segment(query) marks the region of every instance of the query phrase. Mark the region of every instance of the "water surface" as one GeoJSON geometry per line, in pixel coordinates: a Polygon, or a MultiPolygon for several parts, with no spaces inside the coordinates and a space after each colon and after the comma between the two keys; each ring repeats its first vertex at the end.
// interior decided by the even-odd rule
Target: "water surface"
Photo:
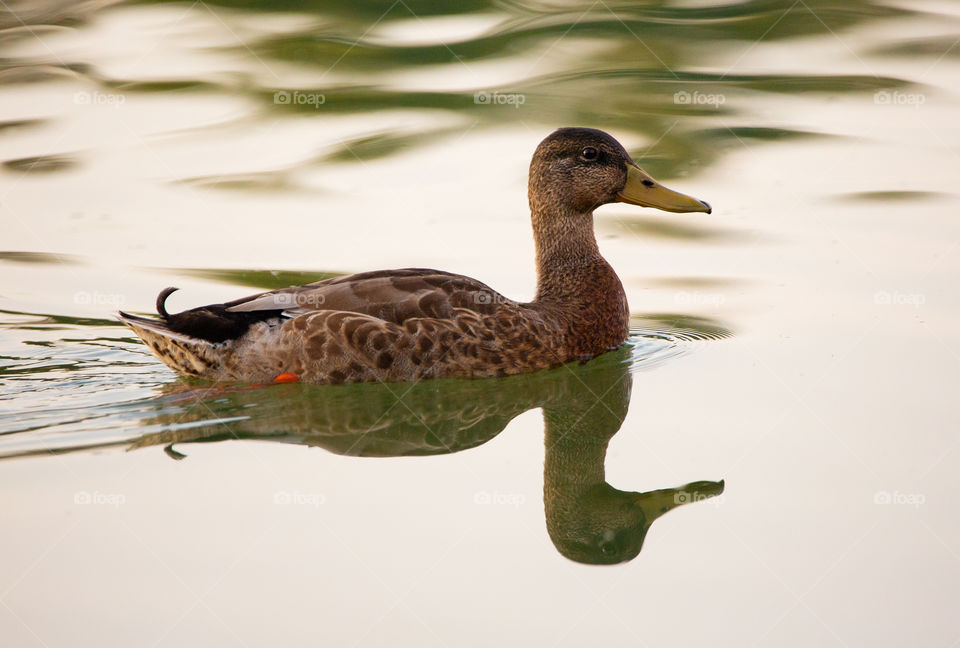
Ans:
{"type": "Polygon", "coordinates": [[[804,2],[404,2],[11,3],[0,14],[0,482],[5,533],[0,534],[0,635],[8,646],[165,645],[485,645],[505,641],[551,645],[954,645],[959,638],[960,524],[957,517],[960,231],[957,215],[959,15],[953,3],[804,2]],[[112,315],[118,309],[149,313],[160,288],[178,285],[167,306],[177,309],[348,272],[407,266],[435,267],[476,277],[515,299],[530,299],[535,283],[526,201],[526,167],[539,139],[563,124],[608,129],[659,180],[713,203],[714,214],[669,214],[612,204],[596,212],[600,248],[624,281],[634,316],[629,346],[589,364],[502,380],[347,386],[213,386],[176,379],[112,315]]]}

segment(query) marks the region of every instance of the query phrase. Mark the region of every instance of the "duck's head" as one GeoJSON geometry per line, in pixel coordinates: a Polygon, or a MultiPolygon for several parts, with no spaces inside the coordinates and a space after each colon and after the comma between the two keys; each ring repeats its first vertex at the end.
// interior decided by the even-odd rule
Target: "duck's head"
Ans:
{"type": "Polygon", "coordinates": [[[552,541],[561,554],[577,562],[592,564],[614,564],[631,560],[637,556],[642,548],[647,532],[654,521],[669,511],[682,505],[716,496],[724,491],[724,482],[700,481],[680,487],[644,492],[620,491],[606,483],[599,483],[578,491],[551,493],[551,499],[545,500],[548,531],[552,541]]]}
{"type": "Polygon", "coordinates": [[[567,127],[556,130],[541,142],[534,154],[530,169],[529,188],[531,205],[536,212],[540,208],[564,209],[580,213],[592,212],[598,206],[613,202],[621,202],[675,212],[711,212],[711,206],[706,202],[664,187],[638,166],[619,142],[604,131],[579,127],[567,127]]]}

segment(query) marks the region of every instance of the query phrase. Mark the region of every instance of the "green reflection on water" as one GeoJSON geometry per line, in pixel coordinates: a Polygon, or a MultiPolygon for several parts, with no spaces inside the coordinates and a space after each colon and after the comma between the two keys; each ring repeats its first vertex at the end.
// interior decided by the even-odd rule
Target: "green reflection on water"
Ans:
{"type": "Polygon", "coordinates": [[[338,143],[333,151],[324,157],[322,161],[341,162],[362,162],[388,156],[426,144],[439,138],[459,131],[459,129],[451,129],[447,128],[416,134],[393,132],[384,132],[346,140],[338,143]]]}
{"type": "Polygon", "coordinates": [[[620,491],[606,482],[604,464],[608,442],[620,429],[629,407],[632,381],[629,348],[605,355],[583,366],[571,365],[555,370],[500,379],[426,381],[414,384],[361,384],[341,386],[283,385],[268,388],[230,387],[213,388],[174,384],[157,404],[158,413],[141,419],[141,426],[162,426],[162,432],[144,434],[130,445],[135,448],[162,444],[173,459],[185,458],[184,444],[249,439],[319,447],[336,454],[369,457],[442,455],[474,448],[496,437],[517,415],[534,408],[543,408],[545,429],[544,503],[548,533],[559,552],[577,562],[609,564],[630,560],[638,554],[653,521],[676,506],[721,494],[724,483],[704,481],[673,488],[644,492],[620,491]]]}
{"type": "Polygon", "coordinates": [[[24,251],[0,251],[0,261],[4,261],[16,263],[47,264],[74,264],[83,262],[78,257],[71,255],[24,251]]]}
{"type": "Polygon", "coordinates": [[[944,197],[948,195],[940,192],[901,190],[890,190],[888,191],[874,191],[856,192],[844,194],[837,197],[839,200],[855,202],[909,202],[934,199],[944,197]]]}
{"type": "Polygon", "coordinates": [[[691,241],[727,241],[745,238],[733,231],[656,218],[621,216],[606,218],[600,223],[601,231],[614,231],[623,230],[633,235],[647,237],[691,241]]]}
{"type": "MultiPolygon", "coordinates": [[[[877,21],[906,18],[923,13],[867,0],[852,0],[840,6],[830,0],[763,0],[687,8],[671,2],[616,3],[464,2],[341,3],[321,1],[282,2],[224,0],[208,3],[223,21],[289,12],[300,21],[282,30],[258,29],[247,19],[242,43],[218,43],[207,48],[253,65],[240,74],[211,74],[182,65],[177,78],[118,78],[84,61],[8,57],[0,60],[11,82],[39,82],[76,74],[117,93],[176,94],[188,103],[193,92],[256,99],[264,117],[308,116],[321,122],[333,116],[383,112],[398,109],[427,113],[439,110],[465,119],[456,127],[423,127],[412,133],[379,128],[371,135],[345,140],[332,133],[337,149],[304,164],[347,163],[398,154],[468,130],[522,126],[549,131],[561,125],[586,125],[607,129],[619,136],[637,135],[656,147],[636,151],[652,174],[665,178],[694,173],[714,163],[729,147],[751,140],[758,143],[814,134],[735,122],[750,118],[750,103],[759,92],[785,95],[866,93],[912,85],[907,79],[869,74],[746,74],[732,69],[757,44],[820,36],[831,40],[877,21]],[[438,70],[455,71],[458,87],[427,87],[418,81],[396,86],[390,73],[432,72],[438,70]],[[476,24],[470,35],[448,36],[444,28],[429,21],[433,17],[453,17],[476,24]],[[521,106],[477,101],[476,92],[520,93],[524,98],[521,106]],[[324,103],[277,102],[277,90],[322,94],[324,103]],[[509,71],[496,76],[476,73],[493,61],[511,65],[509,71]],[[392,28],[412,29],[415,36],[401,41],[392,28]],[[302,70],[295,85],[286,72],[290,64],[302,70]],[[698,102],[696,96],[719,99],[698,102]]],[[[225,189],[284,190],[295,188],[294,181],[277,174],[259,176],[254,173],[232,178],[193,178],[198,183],[225,189]]],[[[26,14],[29,28],[36,30],[66,24],[83,26],[91,8],[57,9],[26,14]]],[[[890,53],[911,56],[945,51],[942,37],[895,44],[890,53]]],[[[34,172],[57,167],[18,165],[17,169],[34,172]]],[[[141,2],[142,7],[183,3],[141,2]]]]}
{"type": "MultiPolygon", "coordinates": [[[[721,493],[723,482],[703,482],[645,492],[620,490],[607,483],[604,470],[607,444],[623,425],[630,403],[633,370],[660,362],[680,352],[682,341],[725,338],[730,332],[714,320],[670,314],[637,318],[630,345],[582,365],[572,364],[553,370],[503,378],[468,380],[443,379],[414,383],[369,383],[334,386],[291,384],[266,386],[214,385],[173,378],[160,389],[160,396],[54,412],[32,412],[32,421],[46,427],[59,415],[76,422],[88,419],[90,427],[68,433],[58,447],[48,441],[32,445],[29,435],[35,428],[27,422],[8,431],[3,438],[15,446],[22,434],[27,446],[0,456],[7,459],[26,456],[46,456],[118,446],[135,449],[162,446],[173,459],[186,459],[190,443],[254,440],[322,448],[335,454],[364,457],[404,457],[442,455],[478,447],[499,435],[515,417],[531,409],[543,408],[545,429],[544,505],[548,532],[559,552],[576,561],[590,563],[615,563],[635,558],[653,521],[674,507],[721,493]],[[104,425],[128,430],[126,438],[94,432],[104,425]]],[[[45,340],[44,365],[0,369],[0,375],[13,380],[25,369],[24,379],[42,382],[44,374],[85,373],[93,362],[100,380],[116,385],[120,375],[102,373],[99,352],[88,359],[57,357],[65,351],[98,345],[117,354],[117,339],[99,336],[82,340],[45,340]]],[[[116,326],[115,322],[6,312],[22,321],[15,328],[25,332],[56,331],[67,323],[70,328],[116,326]]],[[[129,352],[112,359],[113,372],[118,371],[129,352]]],[[[110,395],[93,380],[87,380],[97,394],[110,395]]]]}
{"type": "Polygon", "coordinates": [[[234,269],[212,269],[198,268],[196,269],[179,269],[174,271],[182,275],[209,279],[230,284],[268,290],[272,290],[324,280],[342,275],[343,273],[335,272],[307,271],[234,269]]]}
{"type": "Polygon", "coordinates": [[[25,330],[35,329],[39,330],[72,329],[77,327],[98,326],[117,326],[117,321],[108,319],[81,317],[75,317],[62,315],[29,313],[0,309],[0,314],[8,316],[19,316],[27,321],[5,321],[0,326],[25,330]]]}
{"type": "Polygon", "coordinates": [[[3,162],[3,166],[9,170],[24,172],[39,173],[55,172],[73,168],[77,163],[77,159],[62,155],[50,155],[48,156],[38,156],[8,160],[3,162]]]}

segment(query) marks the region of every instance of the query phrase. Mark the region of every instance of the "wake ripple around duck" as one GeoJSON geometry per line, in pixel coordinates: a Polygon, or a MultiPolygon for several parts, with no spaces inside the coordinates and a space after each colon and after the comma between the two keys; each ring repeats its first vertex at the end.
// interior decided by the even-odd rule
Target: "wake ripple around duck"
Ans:
{"type": "Polygon", "coordinates": [[[631,365],[631,370],[642,370],[651,368],[679,355],[683,355],[693,349],[697,344],[721,341],[732,337],[732,331],[720,322],[707,318],[679,314],[659,313],[632,317],[628,344],[631,350],[628,361],[631,365]]]}

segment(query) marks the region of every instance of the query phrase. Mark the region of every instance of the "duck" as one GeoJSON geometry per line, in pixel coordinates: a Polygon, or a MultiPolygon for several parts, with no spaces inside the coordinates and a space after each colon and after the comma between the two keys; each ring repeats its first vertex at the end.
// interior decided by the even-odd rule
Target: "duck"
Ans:
{"type": "Polygon", "coordinates": [[[120,320],[132,329],[158,359],[178,374],[209,381],[255,383],[292,382],[331,384],[504,376],[552,368],[572,362],[587,362],[626,343],[629,329],[629,307],[622,283],[609,263],[602,257],[594,234],[593,211],[602,205],[617,202],[678,213],[713,211],[709,203],[665,187],[640,168],[617,139],[604,131],[584,127],[564,127],[551,132],[536,148],[529,168],[528,197],[535,248],[537,284],[533,301],[516,302],[475,279],[441,270],[412,268],[364,272],[257,294],[235,300],[168,314],[164,302],[176,288],[165,288],[157,298],[158,319],[119,312],[120,320]]]}

